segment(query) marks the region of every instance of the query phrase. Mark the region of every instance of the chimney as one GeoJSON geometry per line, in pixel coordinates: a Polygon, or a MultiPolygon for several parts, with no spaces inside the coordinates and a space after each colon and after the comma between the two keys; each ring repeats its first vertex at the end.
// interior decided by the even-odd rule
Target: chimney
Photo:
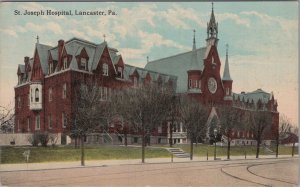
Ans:
{"type": "Polygon", "coordinates": [[[29,62],[29,57],[27,55],[25,58],[24,56],[24,62],[26,66],[29,62]]]}
{"type": "Polygon", "coordinates": [[[62,51],[64,44],[64,40],[59,40],[58,43],[58,64],[62,63],[61,62],[61,59],[62,51]]]}

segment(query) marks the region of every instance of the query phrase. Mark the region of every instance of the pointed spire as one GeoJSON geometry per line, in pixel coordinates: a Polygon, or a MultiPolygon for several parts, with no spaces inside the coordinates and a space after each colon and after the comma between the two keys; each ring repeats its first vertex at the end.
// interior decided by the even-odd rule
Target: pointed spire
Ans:
{"type": "Polygon", "coordinates": [[[38,34],[36,40],[37,38],[37,44],[39,44],[39,37],[38,34]]]}
{"type": "Polygon", "coordinates": [[[226,57],[224,71],[222,80],[232,80],[230,76],[229,66],[228,57],[228,50],[229,46],[230,45],[226,44],[226,57]]]}
{"type": "Polygon", "coordinates": [[[196,45],[195,36],[195,32],[196,32],[194,28],[193,33],[194,31],[193,42],[193,51],[196,50],[196,45]]]}
{"type": "Polygon", "coordinates": [[[214,12],[213,1],[212,4],[212,9],[209,23],[207,23],[207,38],[206,40],[208,45],[217,45],[218,39],[218,23],[216,23],[214,12]]]}

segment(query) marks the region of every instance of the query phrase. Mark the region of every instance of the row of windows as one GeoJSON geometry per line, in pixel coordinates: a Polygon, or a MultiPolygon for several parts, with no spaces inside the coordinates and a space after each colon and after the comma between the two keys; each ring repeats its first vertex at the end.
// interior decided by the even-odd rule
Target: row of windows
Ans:
{"type": "MultiPolygon", "coordinates": [[[[40,130],[41,125],[40,116],[38,113],[35,117],[35,130],[40,130]]],[[[62,128],[66,128],[67,124],[67,116],[65,112],[63,112],[61,118],[62,122],[61,120],[62,128]]],[[[53,128],[53,121],[52,116],[50,113],[48,116],[48,128],[51,129],[53,128]]],[[[27,119],[27,131],[30,131],[30,125],[31,121],[29,117],[27,119]]],[[[17,120],[17,130],[20,131],[21,131],[20,124],[20,120],[17,120]]]]}
{"type": "MultiPolygon", "coordinates": [[[[64,83],[62,89],[62,97],[64,100],[67,96],[67,87],[66,83],[64,83]]],[[[53,93],[52,88],[49,88],[48,93],[48,99],[50,103],[53,99],[53,93]]]]}
{"type": "Polygon", "coordinates": [[[201,89],[201,80],[197,81],[199,80],[195,80],[189,79],[189,88],[197,88],[201,89]]]}

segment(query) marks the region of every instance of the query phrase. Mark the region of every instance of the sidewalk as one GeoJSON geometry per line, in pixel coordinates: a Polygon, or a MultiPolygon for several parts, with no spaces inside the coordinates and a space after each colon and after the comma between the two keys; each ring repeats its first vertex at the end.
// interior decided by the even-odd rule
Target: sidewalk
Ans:
{"type": "MultiPolygon", "coordinates": [[[[33,163],[25,164],[27,163],[17,164],[0,164],[0,172],[21,171],[34,171],[43,170],[66,169],[74,168],[91,167],[103,167],[121,165],[133,165],[142,164],[140,159],[132,159],[128,160],[85,160],[85,166],[81,166],[80,161],[64,162],[57,162],[37,163],[33,163]]],[[[198,161],[206,162],[210,162],[214,161],[212,156],[207,159],[207,157],[194,157],[192,161],[188,158],[179,158],[173,157],[173,163],[192,162],[200,162],[198,161]]],[[[145,158],[145,164],[164,164],[171,163],[171,157],[169,158],[145,158]]],[[[276,155],[261,155],[259,159],[274,159],[276,155]]],[[[231,161],[238,160],[245,160],[245,156],[231,156],[231,161]]],[[[294,158],[298,158],[298,155],[291,157],[291,155],[280,155],[279,158],[294,158]]],[[[216,157],[219,159],[215,161],[227,161],[226,155],[221,157],[216,157]]],[[[247,156],[247,160],[256,159],[254,154],[250,156],[247,156]]]]}

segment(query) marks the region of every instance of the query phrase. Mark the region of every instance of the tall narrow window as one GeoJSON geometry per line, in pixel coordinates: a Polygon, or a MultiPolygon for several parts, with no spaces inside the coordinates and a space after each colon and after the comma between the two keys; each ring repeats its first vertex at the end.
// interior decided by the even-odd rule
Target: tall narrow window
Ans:
{"type": "Polygon", "coordinates": [[[40,116],[38,113],[35,118],[35,129],[38,130],[40,129],[40,116]]]}
{"type": "Polygon", "coordinates": [[[193,80],[189,79],[189,88],[192,88],[192,81],[193,80]]]}
{"type": "Polygon", "coordinates": [[[17,124],[17,130],[19,133],[20,129],[20,124],[18,119],[17,124]]]}
{"type": "Polygon", "coordinates": [[[48,125],[49,129],[52,129],[52,117],[50,113],[48,116],[48,125]]]}
{"type": "Polygon", "coordinates": [[[52,101],[52,88],[49,88],[48,95],[49,93],[49,102],[52,101]]]}
{"type": "Polygon", "coordinates": [[[108,64],[104,63],[102,67],[103,67],[103,75],[108,76],[108,64]]]}
{"type": "Polygon", "coordinates": [[[17,103],[19,109],[20,107],[21,109],[21,98],[22,97],[18,96],[17,101],[18,105],[17,103]]]}
{"type": "Polygon", "coordinates": [[[195,80],[195,88],[198,88],[198,82],[199,81],[195,80]]]}
{"type": "Polygon", "coordinates": [[[63,112],[62,115],[62,128],[66,128],[67,120],[65,112],[63,112]]]}
{"type": "Polygon", "coordinates": [[[39,102],[39,89],[37,87],[35,90],[35,102],[39,102]]]}
{"type": "Polygon", "coordinates": [[[199,80],[199,84],[198,85],[200,90],[201,88],[201,80],[199,80]]]}
{"type": "Polygon", "coordinates": [[[82,69],[87,70],[87,60],[85,58],[81,58],[81,60],[80,65],[82,69]]]}
{"type": "Polygon", "coordinates": [[[18,78],[18,84],[21,84],[22,82],[21,83],[22,79],[21,75],[19,75],[18,78]]]}
{"type": "Polygon", "coordinates": [[[65,99],[67,94],[67,86],[65,82],[63,85],[62,96],[62,98],[65,99]]]}
{"type": "Polygon", "coordinates": [[[63,69],[67,69],[68,66],[67,57],[64,58],[63,69]]]}
{"type": "Polygon", "coordinates": [[[229,88],[226,88],[226,95],[229,95],[229,88]]]}
{"type": "Polygon", "coordinates": [[[29,133],[30,129],[30,117],[27,117],[27,130],[29,133]]]}

